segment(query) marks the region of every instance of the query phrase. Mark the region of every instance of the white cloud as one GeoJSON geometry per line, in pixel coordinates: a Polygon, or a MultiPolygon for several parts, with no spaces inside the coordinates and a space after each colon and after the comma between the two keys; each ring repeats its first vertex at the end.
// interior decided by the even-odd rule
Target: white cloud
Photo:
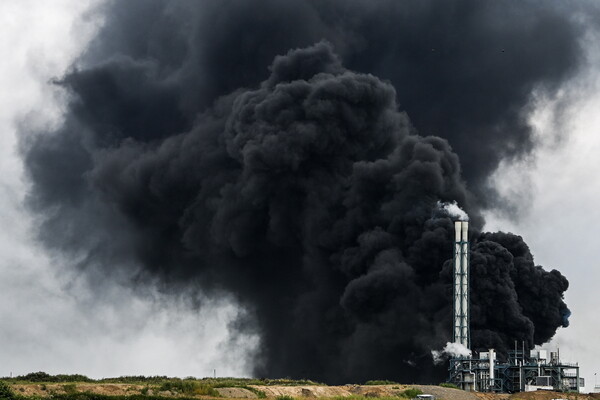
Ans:
{"type": "Polygon", "coordinates": [[[100,298],[88,293],[84,284],[60,267],[61,260],[51,259],[36,244],[32,237],[32,218],[23,207],[26,186],[21,162],[17,154],[17,127],[25,121],[28,125],[49,126],[60,122],[62,102],[60,90],[49,83],[52,78],[60,77],[85,47],[102,21],[97,17],[91,17],[89,11],[97,5],[98,1],[60,0],[50,2],[22,0],[0,2],[0,88],[0,179],[0,325],[0,376],[43,370],[50,373],[81,373],[96,377],[130,374],[200,376],[212,375],[213,368],[220,375],[243,375],[249,372],[245,362],[249,352],[257,346],[256,337],[242,337],[238,347],[226,346],[230,338],[227,327],[237,314],[236,307],[226,300],[216,303],[205,303],[200,310],[194,310],[185,300],[162,295],[150,288],[142,295],[122,286],[109,287],[100,298]]]}
{"type": "Polygon", "coordinates": [[[503,165],[495,177],[495,183],[507,198],[528,199],[522,204],[526,210],[516,222],[497,214],[488,213],[486,229],[511,231],[522,235],[532,250],[536,262],[548,269],[558,269],[570,280],[570,287],[565,296],[567,304],[572,312],[570,327],[559,331],[550,346],[560,346],[562,358],[566,361],[576,361],[580,363],[582,376],[586,377],[586,390],[592,390],[594,383],[594,373],[600,372],[600,348],[598,344],[597,333],[600,328],[600,296],[595,295],[600,279],[597,251],[600,232],[600,95],[600,51],[591,44],[599,41],[589,39],[589,68],[566,87],[559,98],[539,100],[531,121],[537,132],[540,148],[536,153],[535,160],[503,165]]]}

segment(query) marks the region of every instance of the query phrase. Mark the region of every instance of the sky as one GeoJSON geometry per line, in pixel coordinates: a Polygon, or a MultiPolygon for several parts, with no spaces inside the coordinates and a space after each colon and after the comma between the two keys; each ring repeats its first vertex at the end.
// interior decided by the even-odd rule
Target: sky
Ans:
{"type": "MultiPolygon", "coordinates": [[[[227,326],[236,314],[236,310],[225,301],[213,304],[199,312],[193,310],[185,300],[165,297],[158,292],[137,294],[125,287],[116,285],[100,296],[90,296],[89,283],[62,269],[60,256],[47,254],[37,243],[32,232],[35,217],[26,211],[23,204],[27,189],[17,148],[17,129],[24,122],[51,126],[60,122],[62,97],[50,81],[63,73],[82,51],[102,21],[85,15],[95,3],[80,1],[55,1],[46,3],[34,1],[0,1],[0,53],[5,61],[0,67],[0,79],[4,88],[0,97],[0,159],[2,174],[0,185],[0,220],[3,228],[0,234],[0,314],[1,318],[0,343],[1,376],[18,375],[36,371],[52,373],[79,373],[98,378],[110,376],[134,375],[211,376],[216,372],[220,376],[247,375],[243,357],[222,347],[229,340],[227,326]]],[[[255,345],[250,337],[248,343],[240,344],[241,352],[251,351],[255,345]]]]}
{"type": "Polygon", "coordinates": [[[597,111],[600,104],[600,79],[597,48],[594,44],[594,39],[590,38],[589,47],[590,55],[588,67],[568,85],[558,99],[541,99],[530,117],[540,146],[534,157],[523,162],[510,165],[503,164],[494,177],[495,183],[505,197],[515,202],[528,205],[517,219],[491,212],[486,215],[486,229],[517,232],[526,239],[538,263],[563,271],[569,277],[570,287],[564,296],[573,313],[568,328],[560,328],[551,343],[545,346],[550,349],[560,348],[562,360],[579,363],[582,376],[586,378],[586,390],[592,390],[595,384],[595,374],[600,372],[599,355],[596,333],[600,324],[600,297],[595,294],[600,277],[600,271],[595,255],[600,215],[598,204],[600,197],[600,182],[597,177],[600,170],[600,117],[597,111]],[[566,106],[564,121],[556,124],[557,106],[566,106]]]}
{"type": "MultiPolygon", "coordinates": [[[[89,291],[90,282],[75,272],[59,267],[63,261],[60,253],[48,251],[35,240],[36,217],[23,205],[29,189],[18,150],[17,135],[24,121],[40,128],[59,125],[64,112],[65,94],[49,81],[63,74],[82,53],[103,22],[100,15],[87,13],[97,2],[58,0],[53,2],[23,1],[0,1],[0,58],[11,61],[0,63],[0,169],[0,222],[4,228],[0,232],[0,376],[15,375],[41,370],[51,373],[79,373],[95,377],[134,375],[210,376],[215,371],[220,376],[249,375],[252,368],[245,363],[257,346],[257,337],[232,337],[228,328],[239,312],[234,301],[226,298],[218,301],[202,299],[213,303],[199,311],[191,305],[186,297],[167,295],[151,285],[140,292],[119,283],[118,277],[108,291],[89,291]]],[[[595,294],[600,275],[594,256],[600,216],[600,183],[596,177],[600,170],[600,114],[600,74],[598,49],[593,46],[594,37],[587,39],[588,66],[564,85],[559,97],[550,99],[539,93],[528,118],[535,131],[536,151],[524,161],[501,164],[492,180],[505,199],[519,207],[518,215],[486,211],[486,229],[509,231],[522,235],[531,248],[537,263],[560,270],[570,281],[565,300],[573,313],[568,328],[560,328],[549,347],[560,346],[563,360],[579,361],[588,391],[593,387],[595,373],[600,371],[600,350],[595,333],[600,329],[600,297],[595,294]]]]}

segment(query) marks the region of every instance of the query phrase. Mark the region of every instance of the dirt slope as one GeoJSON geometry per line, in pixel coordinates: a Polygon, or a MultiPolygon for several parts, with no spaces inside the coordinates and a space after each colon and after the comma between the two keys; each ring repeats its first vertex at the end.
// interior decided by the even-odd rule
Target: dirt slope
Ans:
{"type": "MultiPolygon", "coordinates": [[[[290,396],[296,398],[318,398],[360,396],[376,398],[398,396],[405,390],[409,388],[419,388],[423,393],[435,395],[438,400],[550,400],[557,399],[580,400],[600,400],[600,395],[576,394],[549,392],[536,392],[508,394],[475,393],[465,392],[460,390],[430,385],[376,385],[310,386],[264,386],[254,385],[249,387],[256,391],[238,387],[222,388],[216,388],[222,398],[235,399],[254,399],[258,397],[256,392],[264,392],[267,398],[273,399],[278,396],[290,396]]],[[[181,396],[176,393],[167,391],[159,391],[151,385],[86,383],[66,384],[18,384],[10,385],[17,394],[25,396],[51,397],[51,395],[76,391],[116,396],[123,396],[146,393],[145,394],[176,398],[181,396]]],[[[200,398],[206,398],[209,396],[192,396],[200,398]]]]}
{"type": "Polygon", "coordinates": [[[54,394],[62,394],[66,393],[70,390],[74,390],[77,392],[89,392],[98,394],[115,396],[120,395],[127,396],[125,395],[140,394],[144,386],[132,384],[107,384],[87,383],[65,384],[47,383],[49,384],[19,384],[11,385],[14,392],[20,395],[27,396],[33,396],[48,397],[54,394]]]}

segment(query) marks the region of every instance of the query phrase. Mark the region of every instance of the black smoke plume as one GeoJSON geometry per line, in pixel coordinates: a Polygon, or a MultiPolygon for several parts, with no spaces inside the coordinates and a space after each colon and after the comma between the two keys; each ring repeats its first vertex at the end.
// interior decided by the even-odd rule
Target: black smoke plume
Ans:
{"type": "Polygon", "coordinates": [[[451,286],[452,220],[437,204],[454,200],[470,214],[472,225],[472,336],[475,348],[492,346],[504,352],[516,339],[530,346],[548,341],[560,326],[567,326],[569,311],[562,299],[569,282],[558,272],[537,267],[527,246],[518,235],[480,232],[484,222],[480,211],[495,204],[487,181],[502,160],[516,159],[533,151],[532,134],[525,119],[534,89],[552,94],[576,71],[581,59],[582,19],[556,2],[406,1],[208,0],[201,2],[128,1],[104,6],[105,25],[77,66],[58,81],[71,95],[64,123],[58,130],[27,135],[22,141],[23,157],[32,184],[28,204],[44,217],[39,236],[48,247],[77,258],[77,267],[95,277],[124,270],[137,271],[131,285],[160,282],[164,290],[193,290],[209,296],[232,296],[247,316],[231,327],[234,332],[258,332],[261,342],[253,373],[267,377],[304,377],[334,383],[372,379],[439,382],[446,368],[433,365],[430,351],[451,340],[451,286]]]}

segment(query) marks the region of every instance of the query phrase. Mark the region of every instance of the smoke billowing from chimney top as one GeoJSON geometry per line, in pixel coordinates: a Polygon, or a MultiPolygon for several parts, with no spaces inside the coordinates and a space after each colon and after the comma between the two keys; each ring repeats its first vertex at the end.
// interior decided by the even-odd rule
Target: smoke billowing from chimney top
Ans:
{"type": "Polygon", "coordinates": [[[433,360],[434,364],[438,365],[447,362],[449,357],[469,357],[472,355],[472,351],[465,346],[459,343],[447,342],[442,350],[432,350],[431,353],[433,360]]]}
{"type": "Polygon", "coordinates": [[[472,338],[474,348],[493,347],[503,352],[517,339],[531,346],[549,340],[559,326],[567,326],[569,311],[562,298],[569,282],[557,271],[537,266],[523,238],[509,233],[482,233],[481,208],[494,205],[486,180],[502,160],[527,154],[534,148],[531,133],[523,117],[533,87],[553,92],[578,67],[582,26],[556,2],[517,1],[509,8],[499,3],[455,0],[443,4],[426,1],[261,1],[201,2],[132,1],[111,3],[105,10],[105,26],[76,69],[61,78],[61,85],[72,94],[63,126],[52,132],[38,132],[22,142],[23,156],[32,186],[28,204],[44,217],[39,236],[48,247],[77,257],[77,267],[92,273],[131,269],[138,273],[133,285],[159,281],[164,291],[194,290],[210,297],[232,296],[244,311],[232,332],[257,332],[261,337],[260,355],[254,362],[256,376],[309,378],[334,383],[378,378],[418,382],[443,379],[446,367],[433,365],[430,351],[447,343],[451,333],[451,265],[454,204],[460,204],[471,218],[472,338]]]}
{"type": "Polygon", "coordinates": [[[448,216],[455,220],[462,221],[469,221],[469,217],[465,211],[461,209],[455,201],[444,203],[438,201],[436,205],[439,210],[448,214],[448,216]]]}

